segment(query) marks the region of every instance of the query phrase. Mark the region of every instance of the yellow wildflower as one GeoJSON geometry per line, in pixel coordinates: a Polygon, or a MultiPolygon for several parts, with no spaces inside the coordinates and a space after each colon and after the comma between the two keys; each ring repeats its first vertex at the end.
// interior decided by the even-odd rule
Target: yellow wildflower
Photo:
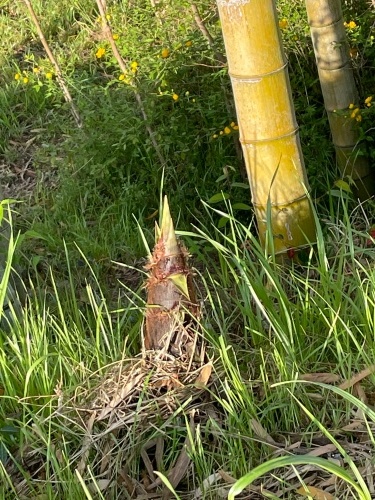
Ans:
{"type": "Polygon", "coordinates": [[[230,125],[232,128],[235,126],[235,122],[232,121],[230,125]]]}
{"type": "Polygon", "coordinates": [[[218,136],[219,135],[215,134],[211,137],[214,139],[218,138],[218,136]]]}
{"type": "Polygon", "coordinates": [[[185,95],[187,98],[190,94],[190,92],[188,91],[187,92],[186,90],[185,95]]]}
{"type": "Polygon", "coordinates": [[[46,78],[51,80],[53,77],[53,73],[51,72],[47,72],[45,76],[46,78]]]}
{"type": "Polygon", "coordinates": [[[23,83],[26,84],[29,82],[29,78],[28,77],[24,77],[23,79],[23,83]]]}
{"type": "Polygon", "coordinates": [[[229,127],[225,127],[224,129],[224,133],[226,134],[230,134],[231,133],[231,129],[229,127]]]}
{"type": "Polygon", "coordinates": [[[220,131],[219,134],[222,135],[224,134],[224,131],[220,131]]]}
{"type": "Polygon", "coordinates": [[[176,101],[179,99],[179,95],[175,93],[173,93],[172,96],[173,100],[176,101]]]}
{"type": "Polygon", "coordinates": [[[130,64],[131,70],[131,72],[135,74],[137,73],[138,69],[138,62],[134,61],[130,64]]]}
{"type": "Polygon", "coordinates": [[[285,29],[288,25],[288,20],[285,18],[284,18],[279,21],[279,25],[280,29],[285,29]]]}
{"type": "Polygon", "coordinates": [[[232,128],[234,129],[232,130],[238,130],[239,128],[239,126],[238,125],[234,125],[232,128]]]}
{"type": "Polygon", "coordinates": [[[119,35],[117,34],[113,34],[112,37],[114,41],[115,39],[115,41],[119,39],[119,35]]]}
{"type": "Polygon", "coordinates": [[[125,80],[125,75],[124,74],[120,74],[118,79],[121,81],[125,80]]]}
{"type": "Polygon", "coordinates": [[[190,39],[189,42],[188,40],[185,44],[186,47],[191,47],[193,43],[190,39]]]}
{"type": "Polygon", "coordinates": [[[104,56],[106,51],[105,48],[101,47],[97,50],[96,54],[96,58],[100,59],[101,58],[104,56]]]}
{"type": "Polygon", "coordinates": [[[161,57],[164,58],[168,58],[170,54],[170,50],[167,48],[163,48],[161,52],[161,57]]]}
{"type": "Polygon", "coordinates": [[[354,103],[352,103],[349,105],[349,109],[353,109],[355,107],[354,103]]]}
{"type": "Polygon", "coordinates": [[[373,96],[370,96],[366,98],[364,102],[365,102],[366,106],[369,107],[371,106],[371,103],[373,99],[373,96]]]}
{"type": "Polygon", "coordinates": [[[362,116],[360,115],[356,116],[355,118],[357,122],[361,122],[362,120],[362,116]]]}
{"type": "Polygon", "coordinates": [[[355,21],[351,21],[348,23],[344,23],[344,26],[349,29],[353,29],[357,27],[357,23],[356,25],[355,21]]]}
{"type": "Polygon", "coordinates": [[[106,14],[106,19],[109,20],[111,19],[111,16],[108,14],[106,14]]]}
{"type": "Polygon", "coordinates": [[[33,73],[37,74],[40,73],[40,68],[38,67],[34,67],[33,69],[33,73]]]}
{"type": "Polygon", "coordinates": [[[196,101],[195,97],[194,99],[193,97],[192,102],[195,103],[196,101]]]}
{"type": "Polygon", "coordinates": [[[356,119],[356,117],[360,111],[360,110],[361,109],[357,108],[355,109],[354,109],[350,116],[350,117],[354,119],[355,117],[356,119]]]}
{"type": "Polygon", "coordinates": [[[16,79],[14,80],[19,80],[21,76],[21,74],[20,73],[16,73],[14,77],[16,79]]]}

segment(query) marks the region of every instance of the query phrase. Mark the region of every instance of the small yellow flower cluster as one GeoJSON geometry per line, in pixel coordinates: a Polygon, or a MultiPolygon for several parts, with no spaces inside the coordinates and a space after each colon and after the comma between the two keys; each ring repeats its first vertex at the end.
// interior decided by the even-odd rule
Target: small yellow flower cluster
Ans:
{"type": "Polygon", "coordinates": [[[135,74],[137,73],[139,65],[137,61],[132,61],[130,65],[131,72],[135,74]]]}
{"type": "Polygon", "coordinates": [[[212,138],[215,139],[219,137],[219,135],[221,136],[224,135],[229,135],[232,131],[236,131],[240,128],[239,127],[235,122],[231,122],[230,126],[227,126],[217,134],[213,134],[212,138]]]}
{"type": "Polygon", "coordinates": [[[358,122],[362,121],[362,117],[360,113],[360,108],[355,106],[352,102],[349,106],[349,110],[353,110],[350,115],[350,118],[354,119],[358,122]]]}
{"type": "Polygon", "coordinates": [[[282,30],[287,28],[288,24],[288,20],[285,18],[284,18],[279,21],[279,26],[281,30],[282,28],[282,30]]]}
{"type": "MultiPolygon", "coordinates": [[[[28,84],[30,80],[30,77],[27,71],[23,71],[22,74],[17,72],[14,76],[15,81],[21,81],[25,84],[28,84]]],[[[33,74],[38,75],[42,72],[42,68],[35,66],[37,67],[33,67],[33,71],[32,69],[33,74]]],[[[50,80],[54,77],[52,72],[46,72],[44,76],[45,76],[46,79],[50,80]]]]}
{"type": "MultiPolygon", "coordinates": [[[[98,16],[96,19],[96,23],[101,24],[103,24],[103,21],[102,16],[98,16]]],[[[112,17],[108,14],[107,13],[105,17],[108,22],[111,18],[112,17]]]]}
{"type": "MultiPolygon", "coordinates": [[[[169,90],[163,91],[159,88],[159,92],[158,92],[160,96],[166,96],[170,97],[176,102],[180,99],[180,95],[176,93],[173,89],[169,90]]],[[[186,97],[189,97],[190,93],[189,91],[186,91],[185,94],[186,97]]],[[[195,98],[191,101],[195,102],[195,98]]]]}
{"type": "MultiPolygon", "coordinates": [[[[350,114],[350,118],[354,119],[358,122],[361,122],[362,120],[361,110],[360,110],[359,106],[358,106],[353,103],[351,103],[348,108],[350,109],[348,110],[352,110],[350,114]]],[[[373,97],[375,96],[369,95],[364,101],[364,105],[367,107],[371,107],[373,103],[373,97]]]]}
{"type": "Polygon", "coordinates": [[[119,39],[119,35],[117,34],[113,34],[112,37],[114,41],[115,39],[115,41],[119,39]]]}
{"type": "Polygon", "coordinates": [[[126,84],[131,84],[132,80],[132,78],[131,77],[126,75],[126,74],[123,73],[119,75],[118,80],[121,81],[126,84]]]}
{"type": "MultiPolygon", "coordinates": [[[[163,47],[161,50],[159,55],[157,56],[160,57],[163,59],[166,59],[170,57],[171,53],[171,49],[167,47],[163,47]]],[[[184,43],[185,47],[188,48],[192,47],[193,43],[191,40],[189,40],[184,43]]],[[[179,49],[184,45],[180,44],[178,46],[174,47],[174,49],[175,51],[179,49]]]]}
{"type": "Polygon", "coordinates": [[[350,21],[349,23],[345,22],[344,23],[345,28],[350,29],[348,30],[352,30],[357,27],[357,25],[355,21],[350,21]]]}
{"type": "Polygon", "coordinates": [[[118,80],[124,83],[129,85],[133,84],[133,80],[135,75],[137,72],[139,67],[139,63],[136,61],[132,61],[130,64],[130,71],[134,74],[130,75],[126,73],[121,73],[118,78],[118,80]]]}
{"type": "Polygon", "coordinates": [[[103,47],[99,47],[96,53],[96,55],[95,53],[97,59],[101,59],[105,54],[106,53],[106,49],[103,47]]]}

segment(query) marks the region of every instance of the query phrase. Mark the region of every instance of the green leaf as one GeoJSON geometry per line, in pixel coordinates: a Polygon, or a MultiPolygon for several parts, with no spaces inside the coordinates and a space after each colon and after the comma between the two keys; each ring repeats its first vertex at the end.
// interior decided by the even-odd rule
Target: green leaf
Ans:
{"type": "Polygon", "coordinates": [[[340,189],[341,189],[347,192],[351,192],[351,190],[349,184],[345,181],[341,179],[339,179],[335,181],[334,185],[340,189]]]}
{"type": "Polygon", "coordinates": [[[190,300],[188,288],[186,275],[179,273],[177,274],[171,275],[168,277],[183,295],[189,300],[190,300]]]}
{"type": "Polygon", "coordinates": [[[271,387],[277,387],[283,385],[287,385],[292,383],[305,384],[315,385],[333,392],[341,397],[351,403],[356,407],[361,410],[375,423],[375,411],[371,409],[368,405],[345,390],[344,390],[339,387],[328,384],[321,382],[299,380],[291,382],[292,381],[279,382],[271,385],[271,387]]]}
{"type": "Polygon", "coordinates": [[[236,203],[232,205],[233,210],[234,209],[241,210],[248,210],[246,211],[252,210],[252,207],[244,203],[236,203]]]}
{"type": "Polygon", "coordinates": [[[240,188],[244,189],[249,190],[250,188],[249,184],[245,183],[237,182],[233,182],[231,185],[231,187],[236,188],[234,187],[239,188],[240,188]]]}
{"type": "Polygon", "coordinates": [[[352,477],[345,469],[326,459],[320,457],[310,456],[302,456],[298,455],[294,456],[279,457],[268,461],[256,467],[250,472],[239,479],[231,488],[228,495],[228,500],[232,500],[258,478],[277,468],[289,466],[308,465],[314,465],[331,473],[342,479],[358,493],[358,498],[362,500],[370,500],[366,494],[358,485],[352,477]]]}
{"type": "Polygon", "coordinates": [[[161,472],[155,471],[154,470],[154,474],[156,474],[161,480],[164,484],[174,496],[174,497],[176,500],[180,500],[180,498],[179,496],[166,476],[164,476],[161,472]]]}
{"type": "Polygon", "coordinates": [[[329,192],[329,193],[331,196],[345,199],[349,199],[348,193],[342,190],[332,189],[329,192]]]}
{"type": "Polygon", "coordinates": [[[218,183],[222,181],[227,179],[228,177],[228,175],[226,174],[225,174],[221,175],[221,176],[217,178],[215,182],[218,183]]]}
{"type": "Polygon", "coordinates": [[[0,203],[2,206],[7,205],[13,204],[16,203],[21,203],[20,201],[15,199],[9,198],[5,199],[3,199],[0,203]]]}
{"type": "Polygon", "coordinates": [[[9,457],[7,450],[3,443],[0,440],[0,462],[4,464],[8,461],[9,457]]]}
{"type": "Polygon", "coordinates": [[[0,428],[0,434],[5,435],[16,435],[20,433],[19,429],[15,427],[10,425],[7,425],[0,428]]]}
{"type": "Polygon", "coordinates": [[[217,193],[211,197],[208,201],[208,203],[214,204],[230,198],[230,196],[228,193],[220,192],[221,193],[217,193]]]}
{"type": "Polygon", "coordinates": [[[218,227],[219,229],[224,227],[227,223],[229,219],[229,217],[226,217],[224,216],[220,218],[218,223],[218,227]]]}
{"type": "Polygon", "coordinates": [[[44,236],[44,235],[34,230],[27,230],[24,234],[23,232],[24,239],[40,239],[46,241],[48,241],[48,237],[44,236]]]}

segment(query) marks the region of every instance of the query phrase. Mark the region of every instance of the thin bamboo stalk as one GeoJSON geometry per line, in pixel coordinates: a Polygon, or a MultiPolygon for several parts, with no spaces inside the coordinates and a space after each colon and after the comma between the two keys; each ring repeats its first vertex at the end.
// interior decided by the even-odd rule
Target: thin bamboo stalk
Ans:
{"type": "Polygon", "coordinates": [[[305,170],[293,105],[285,55],[282,47],[274,0],[217,0],[226,50],[228,65],[236,106],[241,142],[244,154],[261,241],[265,244],[270,226],[275,252],[284,252],[291,248],[300,247],[315,240],[315,224],[308,194],[309,187],[305,170]]]}
{"type": "MultiPolygon", "coordinates": [[[[225,55],[220,53],[216,50],[214,40],[207,28],[201,16],[197,6],[194,2],[191,7],[195,22],[202,35],[206,40],[213,53],[216,60],[219,61],[222,66],[226,66],[227,64],[225,55]]],[[[245,180],[247,176],[242,151],[242,149],[237,137],[233,135],[232,138],[236,154],[241,175],[245,180]]],[[[228,116],[233,117],[235,113],[234,104],[232,96],[229,96],[227,87],[223,81],[221,85],[225,106],[227,110],[228,116]]]]}
{"type": "MultiPolygon", "coordinates": [[[[101,0],[96,0],[97,4],[102,20],[103,30],[110,45],[114,56],[117,61],[122,72],[126,75],[127,69],[125,63],[121,55],[113,38],[112,31],[106,17],[106,4],[101,0]]],[[[148,122],[149,122],[148,117],[140,94],[135,87],[134,90],[134,95],[141,113],[143,119],[145,123],[145,127],[149,136],[155,151],[157,155],[161,165],[165,166],[166,161],[156,140],[155,135],[148,122]]]]}
{"type": "Polygon", "coordinates": [[[207,41],[215,57],[222,65],[226,65],[226,59],[224,55],[220,53],[216,50],[214,40],[211,35],[202,19],[197,6],[195,3],[192,3],[191,7],[194,17],[195,22],[201,32],[203,36],[207,41]]]}
{"type": "Polygon", "coordinates": [[[337,164],[343,177],[347,177],[353,180],[356,187],[356,194],[363,200],[375,193],[375,177],[366,157],[358,155],[359,132],[355,116],[352,119],[349,109],[350,104],[358,105],[359,100],[349,54],[349,48],[345,31],[340,0],[305,0],[311,35],[315,53],[321,87],[336,153],[337,164]]]}
{"type": "Polygon", "coordinates": [[[82,121],[79,113],[77,107],[76,107],[69,90],[66,84],[59,65],[52,52],[50,48],[42,30],[40,24],[30,1],[31,0],[23,0],[28,9],[31,18],[34,24],[41,42],[51,63],[54,66],[57,80],[63,93],[64,97],[66,101],[70,106],[72,114],[78,128],[82,128],[82,121]]]}

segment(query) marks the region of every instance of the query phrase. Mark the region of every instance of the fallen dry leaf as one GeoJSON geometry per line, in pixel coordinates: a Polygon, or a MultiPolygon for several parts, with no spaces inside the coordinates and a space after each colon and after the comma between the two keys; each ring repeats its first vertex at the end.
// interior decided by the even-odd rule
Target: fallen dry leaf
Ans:
{"type": "Polygon", "coordinates": [[[82,443],[81,458],[77,466],[78,473],[83,473],[86,467],[88,458],[93,441],[93,428],[96,417],[96,410],[91,415],[87,422],[86,427],[86,432],[82,443]]]}
{"type": "Polygon", "coordinates": [[[184,387],[184,386],[178,379],[178,375],[176,375],[172,374],[167,377],[161,378],[153,383],[152,386],[156,388],[163,388],[165,387],[168,391],[174,389],[184,387]]]}
{"type": "Polygon", "coordinates": [[[337,450],[336,446],[334,444],[331,443],[315,448],[308,452],[307,455],[314,456],[321,456],[326,454],[331,453],[337,450]]]}
{"type": "Polygon", "coordinates": [[[299,495],[313,498],[315,500],[334,500],[334,499],[333,495],[318,488],[311,486],[306,487],[306,488],[302,486],[302,487],[298,488],[296,491],[299,495]]]}
{"type": "Polygon", "coordinates": [[[268,443],[275,445],[277,444],[273,438],[269,434],[260,423],[260,422],[255,419],[251,419],[251,424],[250,422],[251,427],[254,432],[255,435],[263,440],[268,443]]]}
{"type": "Polygon", "coordinates": [[[366,404],[368,404],[368,400],[366,394],[364,390],[359,382],[357,382],[353,387],[355,390],[359,399],[366,404]]]}
{"type": "Polygon", "coordinates": [[[204,493],[211,486],[221,479],[221,474],[218,472],[216,472],[207,477],[203,482],[201,487],[197,488],[194,493],[194,500],[199,500],[205,496],[204,493]]]}
{"type": "Polygon", "coordinates": [[[339,385],[339,388],[345,390],[351,387],[359,382],[364,378],[375,372],[375,365],[370,365],[369,367],[363,370],[346,381],[339,385]]]}
{"type": "Polygon", "coordinates": [[[301,374],[298,379],[307,381],[324,383],[331,384],[336,383],[340,380],[340,376],[336,374],[330,373],[323,373],[319,372],[315,373],[301,374]]]}
{"type": "Polygon", "coordinates": [[[202,387],[206,386],[211,375],[212,371],[212,364],[213,363],[209,362],[201,368],[200,372],[195,382],[195,386],[202,387]]]}
{"type": "Polygon", "coordinates": [[[95,482],[87,485],[89,491],[94,494],[95,493],[97,493],[98,489],[102,492],[104,491],[110,486],[111,482],[110,480],[106,479],[97,479],[95,482]]]}

